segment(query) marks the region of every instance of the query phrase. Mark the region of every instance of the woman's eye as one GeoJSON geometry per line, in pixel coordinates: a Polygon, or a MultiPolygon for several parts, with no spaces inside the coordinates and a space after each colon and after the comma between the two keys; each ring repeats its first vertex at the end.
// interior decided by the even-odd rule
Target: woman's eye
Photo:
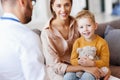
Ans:
{"type": "Polygon", "coordinates": [[[64,5],[67,7],[69,7],[71,5],[68,3],[64,5]]]}
{"type": "Polygon", "coordinates": [[[60,8],[61,6],[62,5],[57,4],[59,5],[57,5],[55,6],[60,8]]]}

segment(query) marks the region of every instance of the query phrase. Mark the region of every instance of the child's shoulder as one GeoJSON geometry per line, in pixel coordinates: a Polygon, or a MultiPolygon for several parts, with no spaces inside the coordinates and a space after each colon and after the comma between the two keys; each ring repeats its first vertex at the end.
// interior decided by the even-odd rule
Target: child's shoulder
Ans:
{"type": "Polygon", "coordinates": [[[97,34],[97,39],[101,42],[106,43],[106,40],[100,36],[98,35],[97,34]]]}
{"type": "Polygon", "coordinates": [[[98,38],[104,40],[105,40],[105,39],[97,34],[96,33],[97,37],[98,38]]]}
{"type": "Polygon", "coordinates": [[[76,41],[80,41],[84,38],[82,36],[78,38],[77,37],[76,41]]]}
{"type": "Polygon", "coordinates": [[[74,43],[76,44],[77,42],[77,44],[82,42],[84,40],[82,39],[84,38],[80,37],[76,39],[74,43]]]}

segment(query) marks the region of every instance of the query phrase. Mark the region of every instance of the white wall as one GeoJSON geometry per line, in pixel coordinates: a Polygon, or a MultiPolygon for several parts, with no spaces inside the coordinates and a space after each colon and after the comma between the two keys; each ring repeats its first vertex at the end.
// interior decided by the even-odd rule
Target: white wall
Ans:
{"type": "Polygon", "coordinates": [[[50,8],[49,10],[49,4],[48,0],[37,0],[37,2],[35,6],[34,5],[33,16],[33,20],[39,20],[44,22],[44,21],[48,20],[48,19],[50,15],[50,10],[49,12],[50,8]]]}
{"type": "Polygon", "coordinates": [[[73,0],[73,4],[72,8],[71,15],[74,16],[80,11],[84,8],[86,7],[86,1],[84,0],[73,0]]]}
{"type": "MultiPolygon", "coordinates": [[[[36,5],[34,7],[33,16],[33,20],[38,20],[43,21],[43,22],[48,20],[51,16],[51,14],[49,4],[49,0],[38,0],[36,5]]],[[[73,3],[71,15],[74,16],[81,10],[86,6],[86,4],[85,0],[73,0],[73,3]]]]}
{"type": "Polygon", "coordinates": [[[111,14],[112,12],[112,0],[109,0],[109,3],[108,0],[104,0],[105,2],[105,13],[107,14],[111,14]]]}
{"type": "MultiPolygon", "coordinates": [[[[101,13],[101,0],[93,0],[95,1],[92,0],[87,1],[89,2],[89,10],[94,13],[98,13],[97,14],[101,13]]],[[[117,0],[104,0],[105,6],[105,14],[109,14],[107,15],[111,14],[113,9],[112,8],[113,3],[117,2],[117,0]]]]}
{"type": "MultiPolygon", "coordinates": [[[[49,4],[49,0],[37,0],[37,2],[33,9],[32,21],[26,25],[29,26],[31,28],[40,28],[41,29],[51,16],[51,14],[49,4]]],[[[85,0],[73,0],[73,5],[71,15],[74,16],[76,15],[76,13],[83,9],[86,5],[86,4],[85,0]]],[[[0,16],[2,14],[1,5],[0,6],[0,16]]]]}
{"type": "Polygon", "coordinates": [[[31,22],[27,24],[27,26],[33,29],[33,28],[42,29],[47,22],[48,20],[51,16],[51,14],[49,6],[49,0],[37,0],[37,1],[33,9],[33,13],[32,20],[31,22]]]}
{"type": "Polygon", "coordinates": [[[0,17],[3,13],[1,5],[1,0],[0,2],[0,17]]]}
{"type": "MultiPolygon", "coordinates": [[[[33,17],[32,22],[31,22],[28,24],[27,25],[31,28],[37,28],[42,29],[45,24],[51,16],[51,13],[49,5],[49,0],[38,0],[35,6],[34,5],[33,17]]],[[[85,0],[73,0],[73,3],[71,15],[74,16],[76,15],[76,13],[83,9],[86,5],[86,4],[85,0]]]]}
{"type": "Polygon", "coordinates": [[[93,13],[98,14],[96,13],[101,13],[101,3],[100,5],[101,1],[102,0],[93,0],[95,1],[91,0],[88,0],[88,2],[89,6],[88,6],[90,11],[93,13]]]}

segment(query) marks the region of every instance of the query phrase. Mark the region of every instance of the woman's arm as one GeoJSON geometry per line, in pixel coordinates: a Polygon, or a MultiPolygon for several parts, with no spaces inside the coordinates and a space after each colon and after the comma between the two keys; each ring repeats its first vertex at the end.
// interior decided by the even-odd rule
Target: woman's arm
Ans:
{"type": "Polygon", "coordinates": [[[110,68],[107,74],[104,79],[104,80],[108,80],[111,74],[110,68]]]}
{"type": "Polygon", "coordinates": [[[60,74],[64,74],[67,67],[67,64],[65,64],[61,62],[59,57],[58,54],[58,53],[55,47],[51,37],[50,38],[51,34],[50,36],[51,33],[48,31],[44,29],[41,34],[41,39],[42,43],[43,51],[45,57],[46,63],[46,65],[51,67],[55,72],[55,73],[60,74]]]}
{"type": "Polygon", "coordinates": [[[88,67],[78,66],[80,65],[76,66],[69,65],[66,70],[66,72],[74,72],[83,71],[88,72],[95,76],[97,80],[98,79],[101,77],[100,73],[101,73],[98,67],[88,67]]]}

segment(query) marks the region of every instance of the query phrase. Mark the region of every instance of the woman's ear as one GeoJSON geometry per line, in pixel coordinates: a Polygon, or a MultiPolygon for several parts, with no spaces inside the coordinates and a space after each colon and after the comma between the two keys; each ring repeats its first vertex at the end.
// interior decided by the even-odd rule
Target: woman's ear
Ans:
{"type": "Polygon", "coordinates": [[[53,4],[52,7],[53,11],[55,11],[54,6],[53,4]]]}

